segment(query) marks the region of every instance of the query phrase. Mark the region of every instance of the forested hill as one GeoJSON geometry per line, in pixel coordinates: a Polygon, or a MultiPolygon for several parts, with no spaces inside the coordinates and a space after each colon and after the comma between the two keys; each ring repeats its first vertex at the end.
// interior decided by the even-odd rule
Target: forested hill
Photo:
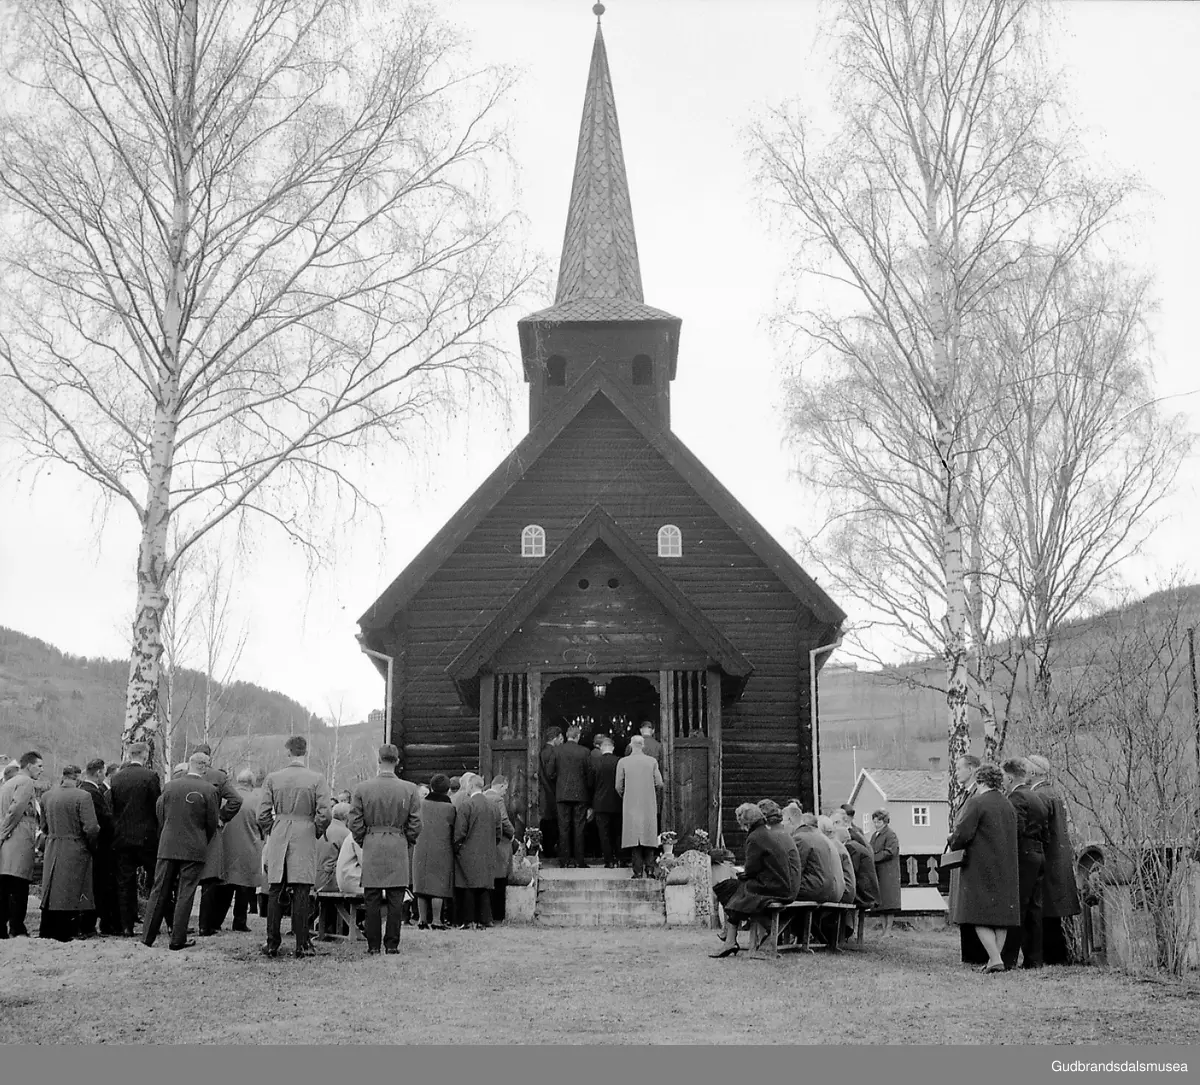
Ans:
{"type": "MultiPolygon", "coordinates": [[[[53,764],[93,756],[118,757],[129,661],[73,656],[33,637],[0,626],[0,753],[12,757],[31,748],[40,749],[53,764]]],[[[216,725],[233,735],[315,734],[324,730],[324,724],[305,706],[283,694],[240,681],[220,690],[220,716],[216,725]]],[[[191,741],[198,741],[198,728],[203,709],[203,675],[186,669],[178,676],[177,685],[191,730],[191,741]]]]}

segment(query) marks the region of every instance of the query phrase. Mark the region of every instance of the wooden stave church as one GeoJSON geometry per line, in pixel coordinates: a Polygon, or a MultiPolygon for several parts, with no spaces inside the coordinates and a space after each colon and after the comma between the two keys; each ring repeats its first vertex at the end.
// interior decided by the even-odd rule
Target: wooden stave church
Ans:
{"type": "Polygon", "coordinates": [[[825,649],[839,638],[845,614],[670,430],[670,384],[676,373],[681,320],[644,304],[634,226],[604,39],[598,19],[585,97],[555,304],[517,322],[530,407],[530,432],[359,619],[359,639],[388,680],[388,736],[400,747],[405,777],[425,781],[435,772],[505,773],[510,779],[509,810],[518,827],[538,825],[538,754],[546,725],[593,719],[619,742],[649,715],[664,746],[664,828],[707,828],[713,841],[738,835],[732,813],[741,802],[798,795],[809,810],[819,801],[819,741],[813,726],[810,692],[825,649]]]}

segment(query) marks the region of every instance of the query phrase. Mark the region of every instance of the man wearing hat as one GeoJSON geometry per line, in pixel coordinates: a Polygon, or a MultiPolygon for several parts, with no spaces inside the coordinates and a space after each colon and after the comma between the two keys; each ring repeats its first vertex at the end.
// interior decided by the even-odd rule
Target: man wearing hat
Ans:
{"type": "Polygon", "coordinates": [[[398,954],[405,889],[409,886],[409,848],[416,843],[421,830],[420,797],[416,785],[395,775],[400,753],[395,745],[385,744],[379,748],[377,777],[357,784],[353,790],[348,826],[356,844],[362,848],[362,885],[365,901],[365,928],[368,954],[379,954],[382,948],[389,954],[398,954]],[[382,911],[385,895],[387,907],[386,931],[383,930],[382,911]]]}

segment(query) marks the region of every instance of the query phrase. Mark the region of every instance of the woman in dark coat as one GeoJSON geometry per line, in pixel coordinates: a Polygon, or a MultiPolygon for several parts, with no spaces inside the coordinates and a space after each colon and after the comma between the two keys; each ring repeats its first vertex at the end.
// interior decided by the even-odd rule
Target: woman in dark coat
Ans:
{"type": "Polygon", "coordinates": [[[454,873],[454,853],[453,844],[456,810],[449,797],[450,782],[447,776],[440,773],[431,778],[429,794],[421,802],[421,830],[413,854],[413,885],[418,907],[418,929],[446,930],[444,906],[453,895],[454,873]]]}
{"type": "Polygon", "coordinates": [[[897,836],[889,826],[890,816],[886,810],[880,809],[873,812],[872,819],[874,830],[870,842],[873,851],[879,892],[879,905],[875,912],[883,917],[882,933],[890,932],[895,914],[899,912],[901,907],[900,880],[900,848],[897,836]]]}
{"type": "Polygon", "coordinates": [[[763,911],[767,904],[773,902],[789,902],[794,899],[796,891],[795,879],[800,866],[795,844],[787,833],[770,828],[767,815],[758,805],[747,803],[736,808],[735,817],[740,828],[746,832],[744,871],[736,878],[728,879],[713,886],[713,890],[725,911],[725,926],[720,936],[728,945],[713,958],[731,957],[738,952],[737,931],[739,923],[763,911]]]}
{"type": "MultiPolygon", "coordinates": [[[[962,963],[981,966],[988,962],[988,954],[979,940],[973,927],[969,925],[960,925],[960,950],[962,963]]],[[[981,763],[980,759],[972,755],[964,755],[955,764],[955,775],[958,783],[965,793],[964,802],[974,793],[975,783],[975,773],[981,763]]],[[[956,867],[951,869],[949,883],[949,904],[950,914],[954,913],[960,889],[961,868],[956,867]]],[[[956,821],[961,818],[962,808],[960,807],[956,821]]],[[[946,847],[949,848],[949,836],[946,847]]]]}
{"type": "Polygon", "coordinates": [[[1005,968],[1001,955],[1008,927],[1020,925],[1017,839],[1017,816],[1011,804],[1002,792],[1003,774],[998,767],[985,764],[976,769],[976,790],[965,804],[949,841],[951,850],[964,849],[965,857],[959,881],[959,890],[951,918],[954,923],[971,925],[989,956],[981,970],[988,973],[1002,972],[1005,968]]]}
{"type": "Polygon", "coordinates": [[[460,799],[455,809],[454,843],[455,859],[456,918],[462,929],[487,927],[491,925],[490,891],[494,888],[494,870],[497,848],[502,836],[501,819],[496,807],[482,792],[482,779],[474,774],[463,774],[462,791],[466,797],[460,799]]]}

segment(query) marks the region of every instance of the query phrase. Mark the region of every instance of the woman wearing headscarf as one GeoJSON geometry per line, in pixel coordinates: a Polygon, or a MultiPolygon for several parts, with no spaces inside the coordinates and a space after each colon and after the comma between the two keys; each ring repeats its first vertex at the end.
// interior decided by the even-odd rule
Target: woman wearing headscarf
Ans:
{"type": "Polygon", "coordinates": [[[966,851],[951,921],[961,925],[971,925],[988,955],[988,962],[980,969],[987,974],[1006,970],[1001,956],[1008,928],[1020,924],[1017,835],[1017,814],[1002,791],[1003,774],[997,766],[984,764],[975,772],[976,788],[964,806],[951,835],[949,847],[966,851]]]}
{"type": "Polygon", "coordinates": [[[878,809],[872,813],[873,832],[870,841],[874,856],[880,901],[876,913],[881,915],[883,924],[881,933],[886,934],[891,930],[894,917],[901,909],[900,878],[900,848],[897,836],[890,828],[890,815],[885,809],[878,809]]]}
{"type": "Polygon", "coordinates": [[[430,781],[429,793],[421,800],[421,830],[413,854],[413,886],[418,908],[418,929],[446,930],[446,903],[453,895],[454,852],[453,841],[456,810],[450,799],[450,780],[445,774],[437,773],[430,781]]]}
{"type": "Polygon", "coordinates": [[[741,949],[737,942],[738,925],[763,911],[768,903],[776,902],[789,903],[795,896],[795,873],[799,868],[799,859],[794,845],[787,833],[770,827],[765,814],[758,804],[744,803],[734,812],[737,823],[746,834],[744,869],[737,877],[720,882],[712,888],[725,912],[725,925],[720,937],[729,944],[711,957],[718,958],[733,956],[741,949]]]}

